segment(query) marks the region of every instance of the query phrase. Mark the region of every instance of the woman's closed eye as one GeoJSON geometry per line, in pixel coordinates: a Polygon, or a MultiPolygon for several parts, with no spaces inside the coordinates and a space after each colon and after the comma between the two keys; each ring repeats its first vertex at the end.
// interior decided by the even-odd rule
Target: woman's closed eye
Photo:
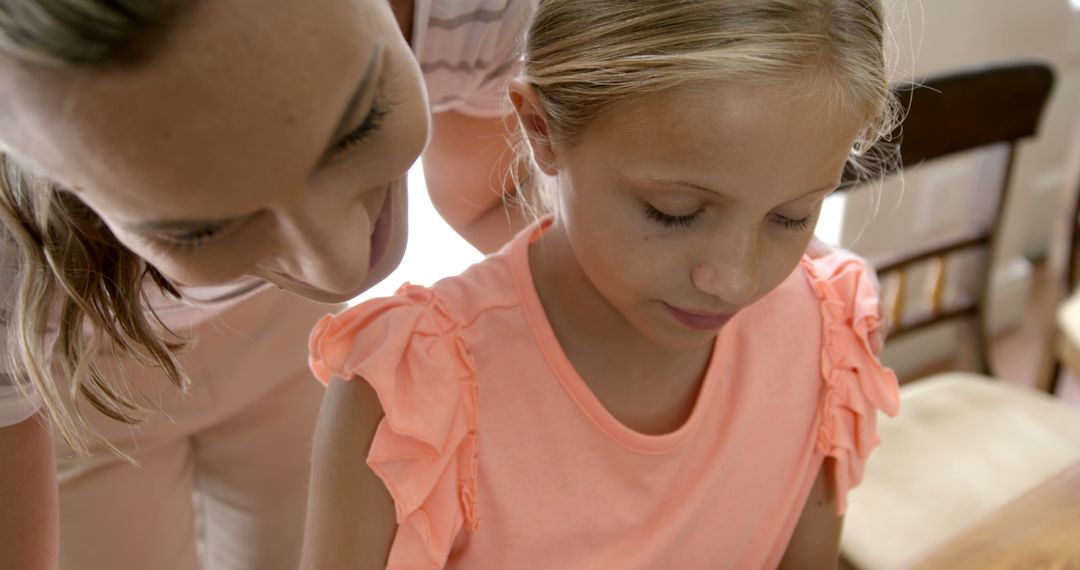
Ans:
{"type": "Polygon", "coordinates": [[[232,225],[231,223],[225,223],[196,229],[190,232],[176,234],[162,235],[158,236],[157,240],[172,248],[187,251],[192,251],[204,245],[209,241],[217,237],[232,225]]]}
{"type": "Polygon", "coordinates": [[[368,137],[378,129],[387,112],[383,102],[376,98],[362,123],[353,130],[343,136],[333,147],[332,152],[334,156],[339,155],[360,144],[365,141],[368,137]]]}
{"type": "MultiPolygon", "coordinates": [[[[331,150],[334,156],[342,154],[362,143],[378,129],[387,112],[382,102],[376,99],[362,123],[353,130],[341,137],[331,150]]],[[[230,227],[232,223],[227,223],[199,228],[190,232],[157,236],[157,240],[171,248],[187,252],[192,252],[209,243],[230,227]]]]}

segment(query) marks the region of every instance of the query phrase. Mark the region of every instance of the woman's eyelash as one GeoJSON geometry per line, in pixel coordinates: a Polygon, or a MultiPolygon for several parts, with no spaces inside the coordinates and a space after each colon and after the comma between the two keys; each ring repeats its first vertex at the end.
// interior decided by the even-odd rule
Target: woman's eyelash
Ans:
{"type": "Polygon", "coordinates": [[[361,143],[372,133],[378,129],[387,112],[380,101],[376,100],[373,104],[364,120],[357,128],[343,136],[333,147],[333,154],[337,155],[361,143]]]}
{"type": "Polygon", "coordinates": [[[211,239],[217,236],[226,227],[226,225],[217,226],[202,228],[186,234],[166,236],[160,239],[172,248],[190,251],[197,249],[211,239]]]}
{"type": "Polygon", "coordinates": [[[647,216],[651,219],[661,224],[666,227],[676,227],[689,228],[697,218],[700,213],[700,210],[688,215],[676,216],[664,213],[646,202],[645,207],[647,216]]]}
{"type": "Polygon", "coordinates": [[[776,215],[774,219],[775,222],[780,224],[787,229],[795,231],[805,231],[809,229],[811,220],[813,216],[808,216],[801,219],[794,219],[783,216],[776,215]]]}

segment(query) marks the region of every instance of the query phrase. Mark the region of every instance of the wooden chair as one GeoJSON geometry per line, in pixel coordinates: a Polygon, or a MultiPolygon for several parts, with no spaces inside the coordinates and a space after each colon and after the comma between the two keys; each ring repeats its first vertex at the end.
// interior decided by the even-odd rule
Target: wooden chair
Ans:
{"type": "MultiPolygon", "coordinates": [[[[852,493],[841,546],[845,563],[866,570],[905,568],[909,563],[1080,458],[1080,411],[1043,393],[989,377],[988,341],[989,287],[1000,222],[1008,200],[1011,169],[1019,141],[1034,136],[1053,83],[1053,72],[1042,63],[1028,62],[966,70],[930,79],[896,90],[908,113],[901,130],[899,166],[907,168],[962,152],[999,145],[1007,146],[1002,183],[989,225],[936,244],[874,261],[883,282],[897,283],[890,294],[886,286],[887,310],[894,314],[890,340],[948,321],[970,322],[973,332],[962,339],[973,344],[979,373],[949,372],[916,381],[901,387],[901,412],[896,419],[879,419],[881,444],[871,457],[862,485],[852,493]],[[979,251],[978,290],[968,299],[946,302],[949,258],[979,251]],[[911,318],[904,314],[904,301],[913,288],[906,275],[919,264],[930,266],[929,311],[911,318]]],[[[894,236],[897,243],[905,243],[905,236],[894,236]]]]}

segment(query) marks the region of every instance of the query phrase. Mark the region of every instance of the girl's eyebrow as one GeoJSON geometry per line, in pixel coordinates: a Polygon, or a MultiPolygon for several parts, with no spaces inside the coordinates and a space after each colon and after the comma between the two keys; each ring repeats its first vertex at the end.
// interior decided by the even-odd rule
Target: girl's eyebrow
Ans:
{"type": "MultiPolygon", "coordinates": [[[[727,196],[722,192],[715,189],[702,186],[689,181],[648,177],[641,177],[640,179],[648,183],[653,183],[678,186],[693,190],[705,192],[721,196],[727,196]]],[[[820,193],[833,191],[839,186],[839,182],[835,182],[809,191],[787,201],[792,202],[820,193]]]]}
{"type": "Polygon", "coordinates": [[[358,105],[372,91],[377,68],[383,51],[381,43],[376,43],[372,50],[372,53],[364,73],[357,87],[347,102],[327,145],[322,155],[326,156],[331,153],[339,138],[349,131],[348,124],[358,105]]]}

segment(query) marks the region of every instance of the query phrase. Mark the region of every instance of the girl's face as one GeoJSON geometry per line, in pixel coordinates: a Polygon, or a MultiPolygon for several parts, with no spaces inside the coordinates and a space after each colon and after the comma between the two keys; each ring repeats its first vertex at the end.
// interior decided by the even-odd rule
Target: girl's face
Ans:
{"type": "Polygon", "coordinates": [[[405,244],[405,175],[426,144],[429,128],[426,102],[419,70],[386,0],[358,0],[312,4],[305,0],[276,1],[271,8],[259,0],[218,0],[191,3],[145,60],[127,67],[55,68],[25,65],[0,57],[0,149],[72,191],[102,218],[119,240],[177,284],[191,286],[218,284],[251,274],[306,297],[327,302],[346,301],[387,275],[399,263],[405,244]]]}
{"type": "Polygon", "coordinates": [[[564,151],[552,148],[550,172],[561,177],[555,227],[586,278],[583,282],[640,333],[664,346],[697,347],[713,338],[730,316],[772,291],[794,271],[811,238],[824,197],[836,188],[861,123],[794,86],[716,83],[676,89],[624,103],[586,130],[579,143],[564,151]]]}

